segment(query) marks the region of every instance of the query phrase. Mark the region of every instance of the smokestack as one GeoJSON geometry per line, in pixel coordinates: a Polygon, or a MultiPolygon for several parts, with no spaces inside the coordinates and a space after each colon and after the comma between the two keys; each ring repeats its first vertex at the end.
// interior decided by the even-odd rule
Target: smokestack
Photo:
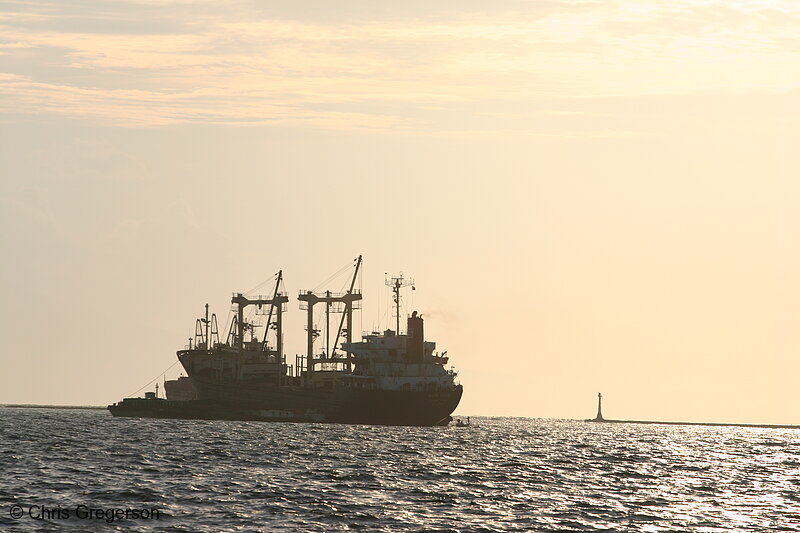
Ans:
{"type": "Polygon", "coordinates": [[[415,310],[408,319],[407,326],[407,357],[409,362],[421,363],[423,361],[424,331],[423,320],[421,316],[418,316],[415,310]]]}

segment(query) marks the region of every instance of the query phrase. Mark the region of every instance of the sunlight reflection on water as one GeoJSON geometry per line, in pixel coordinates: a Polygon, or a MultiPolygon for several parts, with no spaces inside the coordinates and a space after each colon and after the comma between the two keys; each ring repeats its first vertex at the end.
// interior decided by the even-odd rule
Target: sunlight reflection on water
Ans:
{"type": "Polygon", "coordinates": [[[800,432],[793,430],[688,426],[590,424],[576,421],[473,417],[474,428],[423,428],[131,419],[114,419],[107,412],[0,408],[0,458],[5,470],[0,488],[0,530],[58,530],[65,525],[95,529],[122,527],[126,530],[210,531],[228,530],[341,531],[356,529],[372,531],[695,531],[700,532],[785,530],[800,531],[800,432]],[[110,525],[100,522],[10,520],[8,510],[14,503],[71,506],[82,503],[107,507],[159,507],[164,515],[156,522],[125,521],[110,525]]]}

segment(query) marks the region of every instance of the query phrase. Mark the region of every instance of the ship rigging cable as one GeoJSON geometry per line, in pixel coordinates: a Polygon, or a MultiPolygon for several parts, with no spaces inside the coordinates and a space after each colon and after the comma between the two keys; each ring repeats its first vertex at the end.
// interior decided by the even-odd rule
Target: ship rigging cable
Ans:
{"type": "Polygon", "coordinates": [[[276,280],[279,273],[274,273],[271,277],[264,280],[253,288],[243,294],[253,294],[259,289],[264,286],[268,282],[276,280]]]}
{"type": "Polygon", "coordinates": [[[352,268],[353,261],[357,261],[357,259],[349,262],[340,269],[335,273],[322,282],[312,290],[315,292],[319,290],[335,279],[346,271],[352,268]]]}
{"type": "Polygon", "coordinates": [[[133,397],[133,395],[139,392],[164,375],[174,366],[179,363],[179,360],[173,363],[166,369],[157,375],[157,376],[135,391],[126,397],[133,397]]]}

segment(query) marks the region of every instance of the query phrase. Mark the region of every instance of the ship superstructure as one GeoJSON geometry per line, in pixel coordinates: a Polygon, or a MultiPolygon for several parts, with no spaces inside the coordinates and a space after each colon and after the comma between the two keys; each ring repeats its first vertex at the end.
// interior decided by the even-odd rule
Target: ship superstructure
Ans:
{"type": "Polygon", "coordinates": [[[225,342],[220,342],[215,316],[206,310],[205,317],[197,320],[195,337],[187,348],[176,353],[193,384],[199,401],[213,405],[214,413],[236,413],[232,418],[297,420],[379,424],[426,425],[447,423],[460,400],[464,388],[456,381],[456,371],[445,368],[449,357],[435,353],[436,343],[424,341],[424,319],[416,311],[407,317],[407,332],[400,333],[400,307],[401,289],[411,284],[401,276],[386,281],[392,288],[397,329],[364,335],[358,342],[353,339],[353,312],[361,307],[362,294],[356,285],[362,260],[359,256],[355,261],[350,287],[343,293],[302,291],[298,295],[301,309],[306,311],[307,353],[295,356],[294,364],[287,364],[283,348],[283,314],[289,299],[282,287],[282,272],[277,273],[275,289],[269,297],[251,297],[237,292],[231,299],[235,313],[225,342]],[[256,323],[247,321],[245,312],[251,306],[266,319],[264,335],[259,337],[256,323]],[[324,317],[325,328],[315,328],[315,319],[324,317]]]}
{"type": "Polygon", "coordinates": [[[187,376],[181,376],[176,379],[164,381],[164,391],[167,400],[176,401],[190,401],[196,399],[196,392],[190,378],[187,376]]]}

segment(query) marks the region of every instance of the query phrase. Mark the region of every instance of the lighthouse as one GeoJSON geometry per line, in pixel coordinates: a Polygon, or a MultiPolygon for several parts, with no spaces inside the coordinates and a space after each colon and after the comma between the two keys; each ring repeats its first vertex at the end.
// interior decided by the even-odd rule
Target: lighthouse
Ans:
{"type": "Polygon", "coordinates": [[[598,407],[597,414],[594,420],[595,421],[604,421],[604,419],[602,415],[602,396],[600,392],[598,392],[598,407]]]}

